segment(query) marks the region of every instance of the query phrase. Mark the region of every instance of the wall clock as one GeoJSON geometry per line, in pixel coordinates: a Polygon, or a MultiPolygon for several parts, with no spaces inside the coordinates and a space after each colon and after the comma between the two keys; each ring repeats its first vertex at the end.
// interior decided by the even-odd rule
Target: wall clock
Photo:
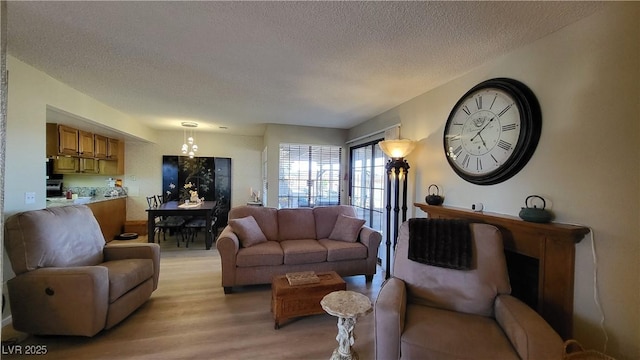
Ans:
{"type": "Polygon", "coordinates": [[[524,84],[516,80],[505,78],[495,78],[483,82],[473,87],[459,99],[453,108],[446,122],[443,139],[446,157],[451,167],[460,177],[474,184],[485,185],[497,184],[511,178],[525,166],[535,151],[541,133],[541,114],[539,104],[533,92],[524,84]]]}

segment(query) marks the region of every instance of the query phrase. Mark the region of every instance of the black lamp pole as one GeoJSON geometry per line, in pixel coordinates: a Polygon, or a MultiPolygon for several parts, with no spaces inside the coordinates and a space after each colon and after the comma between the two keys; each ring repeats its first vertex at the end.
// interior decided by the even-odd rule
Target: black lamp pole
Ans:
{"type": "Polygon", "coordinates": [[[385,168],[387,172],[387,208],[386,244],[386,268],[385,279],[390,278],[391,256],[391,240],[392,236],[391,231],[391,211],[392,207],[391,188],[392,183],[391,179],[394,178],[394,190],[393,209],[394,213],[393,234],[393,245],[394,251],[397,244],[397,235],[399,226],[400,198],[400,176],[404,175],[402,191],[402,222],[406,221],[407,203],[407,174],[410,167],[406,160],[402,158],[392,158],[387,163],[385,168]]]}

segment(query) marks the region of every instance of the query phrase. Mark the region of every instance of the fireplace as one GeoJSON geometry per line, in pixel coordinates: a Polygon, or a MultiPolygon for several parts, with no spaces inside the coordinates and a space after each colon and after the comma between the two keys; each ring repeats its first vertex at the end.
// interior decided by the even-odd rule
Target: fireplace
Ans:
{"type": "Polygon", "coordinates": [[[512,291],[511,294],[525,303],[534,309],[538,309],[538,303],[539,293],[538,289],[539,279],[539,261],[538,259],[510,251],[505,251],[505,254],[512,291]]]}
{"type": "Polygon", "coordinates": [[[419,203],[415,205],[433,218],[460,218],[475,222],[491,224],[497,227],[502,234],[513,295],[527,304],[535,310],[565,339],[572,338],[573,318],[573,289],[575,257],[575,245],[590,231],[586,227],[553,223],[545,224],[526,222],[516,217],[500,214],[481,212],[446,206],[435,206],[419,203]]]}

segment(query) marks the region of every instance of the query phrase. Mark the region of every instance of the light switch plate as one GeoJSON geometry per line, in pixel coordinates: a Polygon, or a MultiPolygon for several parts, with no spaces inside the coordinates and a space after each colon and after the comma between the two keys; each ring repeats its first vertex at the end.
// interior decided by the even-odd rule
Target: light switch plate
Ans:
{"type": "Polygon", "coordinates": [[[25,204],[33,204],[35,203],[36,193],[34,192],[25,192],[25,204]]]}

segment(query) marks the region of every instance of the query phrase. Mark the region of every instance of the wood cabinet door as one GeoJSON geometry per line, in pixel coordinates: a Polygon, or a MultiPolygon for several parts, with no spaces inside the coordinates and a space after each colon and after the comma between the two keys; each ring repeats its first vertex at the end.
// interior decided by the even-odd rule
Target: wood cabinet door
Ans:
{"type": "Polygon", "coordinates": [[[99,160],[98,160],[91,158],[81,158],[80,161],[80,172],[83,173],[92,174],[96,174],[100,173],[99,164],[99,160]]]}
{"type": "Polygon", "coordinates": [[[79,134],[78,153],[80,157],[89,158],[94,158],[94,137],[93,133],[88,132],[79,130],[79,134]]]}
{"type": "Polygon", "coordinates": [[[76,173],[79,171],[79,159],[72,157],[59,157],[53,161],[53,171],[55,174],[76,173]]]}
{"type": "Polygon", "coordinates": [[[58,142],[59,146],[58,153],[64,155],[73,155],[77,156],[79,151],[78,146],[79,133],[78,130],[73,128],[62,125],[58,125],[58,142]]]}
{"type": "Polygon", "coordinates": [[[119,149],[120,145],[119,140],[110,138],[108,138],[107,141],[107,155],[106,157],[111,160],[117,160],[118,158],[119,149]]]}
{"type": "Polygon", "coordinates": [[[103,159],[107,158],[107,137],[100,135],[95,134],[94,137],[94,156],[97,158],[103,159]]]}

